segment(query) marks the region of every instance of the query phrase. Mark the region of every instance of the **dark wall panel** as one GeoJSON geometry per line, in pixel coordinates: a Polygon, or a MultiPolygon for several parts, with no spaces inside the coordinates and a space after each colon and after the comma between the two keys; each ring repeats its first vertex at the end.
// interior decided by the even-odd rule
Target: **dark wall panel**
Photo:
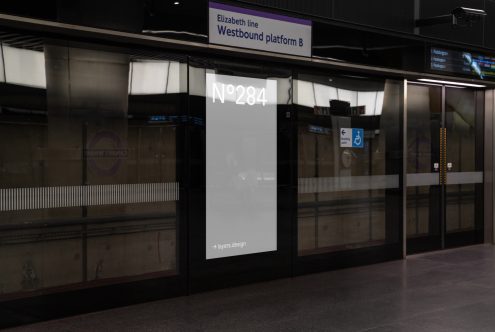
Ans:
{"type": "Polygon", "coordinates": [[[118,2],[93,0],[72,0],[70,1],[58,1],[58,18],[61,22],[118,30],[133,32],[140,32],[143,28],[144,6],[143,0],[122,0],[118,2]]]}
{"type": "MultiPolygon", "coordinates": [[[[420,28],[420,33],[426,36],[445,39],[448,40],[482,46],[483,44],[483,35],[484,31],[483,22],[480,22],[469,27],[453,26],[450,24],[445,24],[428,27],[424,27],[420,28]]],[[[433,1],[429,0],[421,0],[420,5],[420,18],[424,18],[447,14],[451,12],[454,8],[461,7],[467,7],[479,9],[485,9],[485,0],[437,0],[433,1]]],[[[488,17],[487,20],[495,20],[495,17],[488,17]]]]}
{"type": "Polygon", "coordinates": [[[487,19],[485,20],[485,24],[484,37],[485,41],[484,46],[490,48],[495,49],[495,0],[486,0],[485,3],[486,6],[485,10],[487,13],[487,19]]]}
{"type": "Polygon", "coordinates": [[[52,20],[56,20],[57,18],[56,14],[57,10],[57,0],[46,0],[42,1],[26,0],[0,0],[0,12],[3,13],[22,16],[52,20]]]}
{"type": "Polygon", "coordinates": [[[359,0],[312,0],[304,1],[290,0],[286,1],[280,0],[247,0],[239,2],[247,2],[265,6],[285,9],[297,12],[380,28],[409,33],[414,33],[414,25],[415,1],[419,6],[419,18],[425,18],[440,15],[449,14],[454,8],[462,6],[487,10],[488,15],[484,23],[480,22],[469,27],[453,26],[449,24],[420,28],[420,34],[425,36],[444,39],[450,41],[495,48],[495,22],[495,0],[377,0],[373,1],[359,0]]]}
{"type": "Polygon", "coordinates": [[[334,18],[336,19],[383,28],[413,33],[414,5],[414,0],[376,0],[372,1],[354,0],[334,0],[334,18]]]}
{"type": "MultiPolygon", "coordinates": [[[[454,8],[462,6],[483,9],[489,14],[484,21],[469,27],[462,27],[446,24],[418,29],[421,35],[495,49],[495,0],[329,0],[230,0],[234,3],[247,3],[288,10],[293,12],[365,25],[402,32],[410,33],[414,32],[414,23],[415,3],[419,4],[419,19],[450,13],[454,8]]],[[[207,32],[207,0],[180,1],[180,5],[174,5],[174,0],[123,0],[119,2],[92,0],[48,0],[44,1],[28,0],[0,0],[0,13],[25,16],[125,31],[140,32],[146,30],[161,31],[166,30],[184,31],[201,35],[197,40],[203,40],[207,32]]],[[[162,36],[188,38],[189,34],[171,35],[162,36]]]]}
{"type": "Polygon", "coordinates": [[[297,0],[246,0],[248,2],[260,5],[290,10],[295,12],[304,13],[321,17],[330,18],[389,29],[409,32],[413,32],[413,16],[414,0],[377,0],[373,1],[353,0],[307,0],[303,1],[297,0]]]}
{"type": "MultiPolygon", "coordinates": [[[[164,30],[185,31],[197,34],[207,35],[207,28],[208,24],[207,17],[208,0],[179,1],[180,5],[174,5],[175,1],[145,0],[145,7],[144,30],[160,31],[164,30]]],[[[177,37],[186,38],[191,36],[186,34],[176,35],[161,35],[165,37],[177,37]]]]}
{"type": "Polygon", "coordinates": [[[270,0],[247,0],[243,2],[246,2],[266,6],[285,9],[291,11],[313,15],[323,17],[329,18],[333,16],[332,9],[332,4],[333,0],[270,0]]]}

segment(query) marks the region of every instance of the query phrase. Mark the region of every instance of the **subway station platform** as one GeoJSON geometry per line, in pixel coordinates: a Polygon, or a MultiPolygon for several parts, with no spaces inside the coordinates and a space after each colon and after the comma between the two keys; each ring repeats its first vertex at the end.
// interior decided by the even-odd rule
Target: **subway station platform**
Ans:
{"type": "Polygon", "coordinates": [[[489,331],[495,330],[495,246],[488,245],[473,246],[412,256],[402,260],[250,285],[153,302],[20,327],[11,331],[263,331],[489,331]]]}

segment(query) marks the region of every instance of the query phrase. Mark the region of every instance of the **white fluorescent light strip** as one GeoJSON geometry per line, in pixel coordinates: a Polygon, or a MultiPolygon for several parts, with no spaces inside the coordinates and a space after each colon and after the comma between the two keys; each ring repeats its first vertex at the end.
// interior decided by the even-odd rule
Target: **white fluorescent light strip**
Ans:
{"type": "Polygon", "coordinates": [[[464,10],[466,10],[479,13],[481,14],[485,13],[485,11],[480,9],[471,8],[465,7],[460,7],[464,10]]]}
{"type": "Polygon", "coordinates": [[[441,84],[445,84],[458,86],[475,87],[482,88],[486,87],[485,85],[475,84],[459,82],[447,81],[430,79],[422,78],[420,79],[418,79],[418,81],[434,83],[441,84]]]}
{"type": "MultiPolygon", "coordinates": [[[[423,85],[432,86],[436,86],[440,87],[442,86],[441,84],[437,84],[422,82],[414,81],[410,81],[409,84],[423,85]]],[[[447,87],[452,88],[463,89],[467,87],[462,86],[446,85],[444,86],[447,87]]]]}
{"type": "Polygon", "coordinates": [[[463,89],[467,87],[460,86],[446,85],[445,86],[445,87],[452,88],[463,89]]]}
{"type": "Polygon", "coordinates": [[[431,86],[436,86],[440,87],[443,85],[439,84],[429,83],[423,82],[413,81],[409,81],[408,84],[426,85],[431,86]]]}

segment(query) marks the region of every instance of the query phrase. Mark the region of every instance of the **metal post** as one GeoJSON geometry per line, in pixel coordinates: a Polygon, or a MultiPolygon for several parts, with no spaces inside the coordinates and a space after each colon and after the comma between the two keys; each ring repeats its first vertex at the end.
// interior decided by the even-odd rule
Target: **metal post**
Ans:
{"type": "Polygon", "coordinates": [[[403,244],[402,251],[403,258],[406,258],[407,252],[407,104],[408,100],[407,95],[407,79],[404,79],[403,95],[403,117],[402,121],[403,131],[403,152],[402,185],[403,185],[402,190],[403,197],[402,204],[402,240],[403,244]]]}
{"type": "Polygon", "coordinates": [[[440,184],[441,198],[440,202],[441,206],[440,220],[441,226],[441,248],[444,249],[445,247],[446,218],[446,174],[447,170],[446,169],[446,142],[445,137],[446,133],[445,112],[445,95],[446,89],[444,84],[442,87],[442,102],[441,128],[443,135],[443,139],[441,139],[440,145],[441,155],[443,152],[443,162],[440,163],[440,172],[443,173],[443,180],[440,184]]]}

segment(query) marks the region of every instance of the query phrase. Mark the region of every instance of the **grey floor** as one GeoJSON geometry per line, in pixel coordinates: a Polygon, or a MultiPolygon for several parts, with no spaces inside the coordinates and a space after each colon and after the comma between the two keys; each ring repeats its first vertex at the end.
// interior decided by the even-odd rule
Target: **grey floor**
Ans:
{"type": "Polygon", "coordinates": [[[286,279],[165,300],[84,315],[17,328],[13,331],[196,331],[421,331],[495,331],[495,246],[481,245],[414,256],[404,260],[286,279]]]}

